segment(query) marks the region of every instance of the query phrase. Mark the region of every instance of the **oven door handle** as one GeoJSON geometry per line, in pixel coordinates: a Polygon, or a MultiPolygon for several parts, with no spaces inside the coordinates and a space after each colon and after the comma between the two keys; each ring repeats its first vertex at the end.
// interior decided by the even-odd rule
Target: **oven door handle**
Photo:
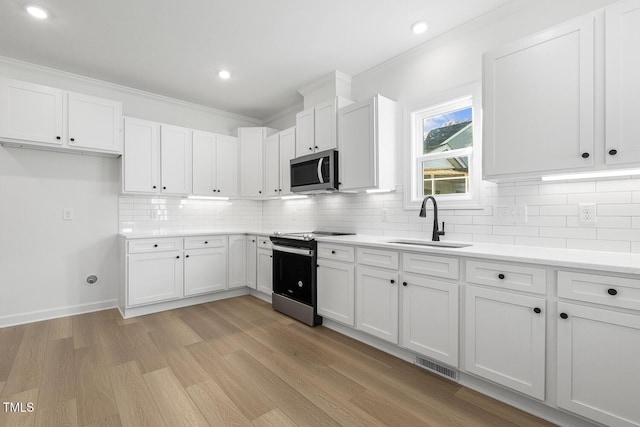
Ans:
{"type": "Polygon", "coordinates": [[[294,254],[301,255],[309,257],[313,257],[314,255],[314,250],[310,249],[295,248],[277,245],[273,243],[272,248],[275,252],[276,251],[284,252],[294,254]]]}

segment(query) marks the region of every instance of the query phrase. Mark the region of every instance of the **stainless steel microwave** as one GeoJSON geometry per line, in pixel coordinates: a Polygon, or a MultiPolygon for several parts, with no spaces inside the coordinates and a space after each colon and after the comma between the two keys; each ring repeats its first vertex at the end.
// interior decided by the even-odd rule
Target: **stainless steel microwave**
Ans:
{"type": "Polygon", "coordinates": [[[327,151],[318,152],[293,159],[290,162],[290,166],[291,188],[292,192],[306,193],[323,192],[332,192],[338,190],[338,150],[325,150],[327,151]]]}

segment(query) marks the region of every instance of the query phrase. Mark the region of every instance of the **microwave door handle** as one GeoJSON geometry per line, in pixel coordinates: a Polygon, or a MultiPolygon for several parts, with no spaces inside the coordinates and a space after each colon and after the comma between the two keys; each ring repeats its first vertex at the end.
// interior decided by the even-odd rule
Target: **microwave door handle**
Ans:
{"type": "Polygon", "coordinates": [[[324,158],[320,158],[318,162],[317,172],[319,183],[324,183],[323,177],[322,174],[322,165],[324,158]]]}

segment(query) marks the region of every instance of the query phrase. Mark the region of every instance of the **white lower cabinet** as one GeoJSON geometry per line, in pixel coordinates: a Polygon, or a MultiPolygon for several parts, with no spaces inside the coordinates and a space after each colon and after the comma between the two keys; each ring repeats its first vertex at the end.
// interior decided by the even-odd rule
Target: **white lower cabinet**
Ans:
{"type": "Polygon", "coordinates": [[[204,249],[194,249],[185,251],[184,280],[184,296],[189,296],[218,291],[227,289],[227,246],[204,249]]]}
{"type": "Polygon", "coordinates": [[[247,245],[247,237],[244,235],[234,235],[229,236],[228,263],[228,288],[231,289],[243,287],[247,285],[247,269],[246,265],[247,245]]]}
{"type": "Polygon", "coordinates": [[[132,254],[128,256],[127,270],[128,282],[127,305],[132,306],[152,303],[180,298],[183,285],[183,250],[168,251],[132,254]]]}
{"type": "Polygon", "coordinates": [[[246,257],[246,284],[249,288],[256,289],[257,287],[257,238],[255,235],[247,236],[246,257]]]}
{"type": "Polygon", "coordinates": [[[639,386],[640,380],[640,315],[617,312],[610,310],[560,302],[558,308],[560,315],[558,322],[558,386],[557,394],[558,406],[609,426],[640,426],[639,386]]]}
{"type": "Polygon", "coordinates": [[[406,348],[438,361],[442,362],[457,368],[459,364],[458,353],[458,309],[459,305],[458,294],[458,284],[411,274],[403,274],[402,281],[402,334],[401,345],[406,348]]]}
{"type": "Polygon", "coordinates": [[[466,289],[465,356],[465,367],[467,371],[489,380],[541,400],[545,399],[545,348],[546,302],[544,298],[494,290],[468,285],[466,289]]]}
{"type": "Polygon", "coordinates": [[[398,304],[399,300],[398,279],[398,270],[384,270],[356,265],[356,328],[392,343],[398,344],[398,304]]]}
{"type": "Polygon", "coordinates": [[[273,280],[272,273],[273,269],[272,264],[272,250],[259,248],[257,251],[257,268],[256,287],[258,291],[271,295],[273,288],[272,284],[273,280]]]}
{"type": "Polygon", "coordinates": [[[322,316],[350,326],[355,326],[355,285],[354,264],[352,263],[335,261],[323,258],[319,258],[317,262],[318,266],[317,273],[317,313],[322,316]]]}

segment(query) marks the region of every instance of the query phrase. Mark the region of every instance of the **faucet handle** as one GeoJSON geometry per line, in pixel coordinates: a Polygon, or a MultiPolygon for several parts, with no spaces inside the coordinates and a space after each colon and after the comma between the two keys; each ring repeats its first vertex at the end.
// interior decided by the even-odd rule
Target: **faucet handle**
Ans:
{"type": "Polygon", "coordinates": [[[442,230],[438,231],[438,235],[445,235],[445,223],[443,220],[442,225],[442,230]]]}

